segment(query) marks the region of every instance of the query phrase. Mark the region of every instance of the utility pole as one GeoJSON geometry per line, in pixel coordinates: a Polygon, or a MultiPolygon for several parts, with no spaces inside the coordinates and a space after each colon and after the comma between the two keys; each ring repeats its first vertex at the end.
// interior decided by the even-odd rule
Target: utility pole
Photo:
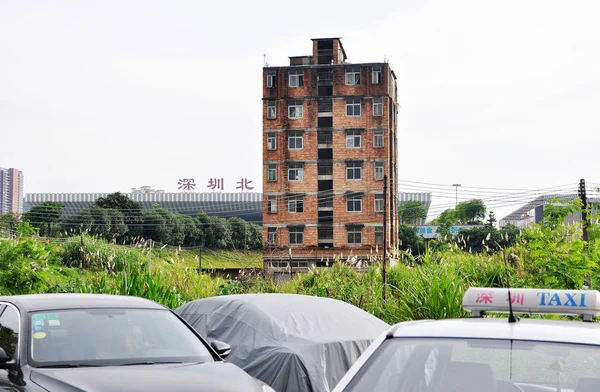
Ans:
{"type": "Polygon", "coordinates": [[[580,178],[579,189],[579,197],[581,200],[583,205],[582,214],[582,223],[583,239],[586,243],[586,248],[589,241],[588,225],[587,218],[587,206],[588,208],[587,200],[585,180],[580,178]]]}
{"type": "Polygon", "coordinates": [[[456,210],[457,204],[457,194],[458,188],[459,186],[460,188],[461,184],[456,183],[451,186],[454,186],[456,190],[456,195],[455,208],[456,210]]]}
{"type": "Polygon", "coordinates": [[[387,175],[384,175],[384,182],[383,205],[384,203],[383,210],[383,255],[382,278],[383,282],[382,291],[382,298],[384,302],[386,299],[386,292],[387,278],[386,274],[387,256],[386,252],[387,246],[387,175]]]}

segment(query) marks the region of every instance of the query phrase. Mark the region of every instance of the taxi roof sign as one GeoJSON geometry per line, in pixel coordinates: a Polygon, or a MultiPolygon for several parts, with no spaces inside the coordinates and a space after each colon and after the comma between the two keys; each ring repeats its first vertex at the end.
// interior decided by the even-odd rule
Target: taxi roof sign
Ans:
{"type": "MultiPolygon", "coordinates": [[[[513,313],[551,314],[564,315],[582,315],[586,321],[592,321],[594,316],[600,316],[600,292],[596,290],[563,290],[511,288],[510,290],[513,313]]],[[[493,312],[506,313],[510,311],[507,288],[487,288],[473,287],[468,289],[463,298],[462,306],[467,311],[471,312],[473,316],[480,317],[486,312],[493,312]]]]}

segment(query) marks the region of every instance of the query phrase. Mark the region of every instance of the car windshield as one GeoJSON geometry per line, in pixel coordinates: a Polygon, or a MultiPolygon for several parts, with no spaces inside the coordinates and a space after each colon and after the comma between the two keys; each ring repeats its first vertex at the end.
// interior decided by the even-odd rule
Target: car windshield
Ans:
{"type": "Polygon", "coordinates": [[[460,339],[426,339],[396,338],[385,341],[355,376],[345,391],[406,392],[494,391],[498,392],[521,391],[583,391],[600,390],[600,347],[596,346],[511,340],[460,339]]]}
{"type": "Polygon", "coordinates": [[[213,357],[200,339],[172,313],[166,310],[140,309],[80,309],[30,313],[31,334],[29,341],[29,358],[32,365],[37,367],[50,366],[97,366],[162,363],[169,362],[202,362],[213,361],[213,357]]]}

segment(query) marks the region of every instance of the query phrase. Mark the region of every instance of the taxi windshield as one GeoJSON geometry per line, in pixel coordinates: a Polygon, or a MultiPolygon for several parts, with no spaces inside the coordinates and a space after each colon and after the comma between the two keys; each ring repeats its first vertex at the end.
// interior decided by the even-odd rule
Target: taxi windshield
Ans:
{"type": "Polygon", "coordinates": [[[495,391],[499,392],[520,391],[577,391],[600,390],[600,347],[587,345],[510,340],[468,339],[436,339],[396,338],[385,341],[355,376],[345,391],[406,392],[495,391]]]}
{"type": "Polygon", "coordinates": [[[31,332],[28,347],[30,363],[37,367],[60,367],[124,365],[139,363],[146,364],[172,362],[176,363],[213,361],[213,357],[198,337],[174,315],[166,310],[140,309],[112,309],[79,309],[30,313],[31,332]]]}

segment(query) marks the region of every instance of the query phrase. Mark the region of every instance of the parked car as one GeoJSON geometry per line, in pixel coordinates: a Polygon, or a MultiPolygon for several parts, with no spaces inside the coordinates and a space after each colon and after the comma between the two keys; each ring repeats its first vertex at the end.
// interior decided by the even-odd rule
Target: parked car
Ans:
{"type": "Polygon", "coordinates": [[[236,365],[222,361],[230,351],[230,346],[216,340],[209,344],[186,323],[170,310],[149,300],[133,297],[87,294],[42,294],[4,297],[0,297],[0,390],[7,391],[200,391],[238,392],[243,391],[264,392],[273,390],[247,374],[236,365]]]}
{"type": "Polygon", "coordinates": [[[241,294],[200,299],[187,303],[174,311],[180,315],[202,335],[210,339],[225,340],[231,343],[235,348],[228,360],[237,365],[256,378],[261,380],[280,392],[325,392],[330,391],[373,340],[390,326],[386,323],[355,306],[334,299],[310,296],[286,294],[241,294]]]}
{"type": "Polygon", "coordinates": [[[407,391],[449,392],[548,392],[552,391],[585,392],[600,391],[600,324],[589,322],[600,313],[600,292],[588,290],[509,289],[491,288],[469,288],[463,299],[463,307],[474,316],[467,319],[404,322],[397,324],[376,339],[335,388],[334,392],[372,391],[376,392],[407,391]],[[520,320],[514,315],[519,313],[536,314],[563,314],[582,317],[584,321],[524,318],[520,320]],[[484,317],[486,312],[508,312],[510,317],[484,317]]]}

